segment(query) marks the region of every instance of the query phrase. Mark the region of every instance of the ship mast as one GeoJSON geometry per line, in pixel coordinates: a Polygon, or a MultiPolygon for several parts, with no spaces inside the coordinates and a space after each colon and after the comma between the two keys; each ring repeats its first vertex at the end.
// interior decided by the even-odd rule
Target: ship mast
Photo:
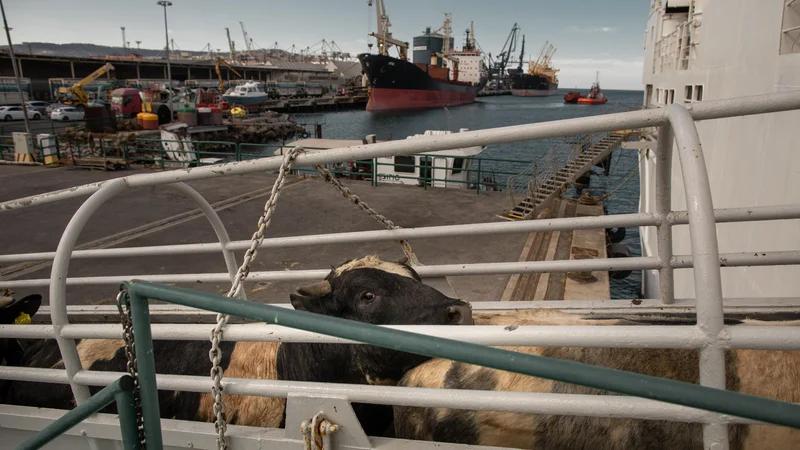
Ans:
{"type": "Polygon", "coordinates": [[[472,50],[476,50],[476,44],[474,32],[474,22],[471,22],[470,26],[469,45],[469,49],[472,50]]]}
{"type": "Polygon", "coordinates": [[[443,32],[443,43],[442,52],[443,56],[447,57],[450,53],[450,40],[452,32],[451,23],[451,13],[444,13],[445,19],[442,26],[433,32],[434,35],[439,32],[443,32]]]}
{"type": "MultiPolygon", "coordinates": [[[[375,37],[378,43],[378,51],[380,55],[388,56],[388,51],[391,46],[396,46],[401,60],[407,60],[407,55],[408,43],[394,39],[390,31],[391,23],[385,9],[384,0],[375,0],[376,13],[377,17],[377,32],[369,33],[370,36],[375,37]]],[[[373,6],[373,0],[368,0],[368,6],[373,6]]]]}
{"type": "Polygon", "coordinates": [[[524,58],[525,40],[525,35],[523,35],[521,49],[519,61],[518,70],[521,74],[522,70],[522,67],[524,58]]]}

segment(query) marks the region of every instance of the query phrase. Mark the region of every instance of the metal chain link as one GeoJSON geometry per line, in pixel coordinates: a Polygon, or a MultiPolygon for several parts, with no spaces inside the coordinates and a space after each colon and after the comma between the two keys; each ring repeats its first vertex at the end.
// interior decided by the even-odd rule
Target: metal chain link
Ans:
{"type": "Polygon", "coordinates": [[[116,298],[121,322],[123,329],[123,337],[125,344],[124,350],[127,361],[127,371],[134,381],[133,397],[136,414],[136,422],[139,441],[143,450],[146,449],[146,443],[144,431],[143,416],[141,407],[140,390],[137,361],[135,354],[135,344],[130,305],[130,298],[126,289],[121,289],[116,298]]]}
{"type": "MultiPolygon", "coordinates": [[[[278,176],[272,188],[271,194],[264,207],[264,211],[258,222],[257,231],[252,235],[250,248],[245,252],[243,262],[235,275],[230,289],[226,295],[228,297],[238,297],[242,290],[244,281],[248,276],[251,263],[257,255],[257,249],[263,241],[265,233],[269,226],[287,175],[291,168],[292,163],[298,154],[305,150],[301,147],[295,147],[286,152],[279,170],[278,176]]],[[[218,313],[216,325],[210,334],[211,348],[209,355],[212,366],[210,373],[212,381],[212,395],[214,399],[213,411],[215,419],[215,427],[217,434],[217,447],[221,450],[227,450],[228,446],[225,437],[225,433],[227,429],[226,408],[223,402],[223,388],[222,384],[223,370],[221,366],[222,354],[219,344],[222,338],[222,329],[228,322],[230,316],[218,313]]]]}
{"type": "MultiPolygon", "coordinates": [[[[389,219],[372,208],[346,187],[326,168],[320,165],[314,167],[320,175],[328,182],[334,186],[341,194],[369,215],[382,224],[388,229],[401,229],[389,219]]],[[[405,255],[408,259],[409,264],[413,266],[417,266],[421,265],[418,259],[410,245],[406,240],[400,240],[399,242],[405,255]]]]}
{"type": "MultiPolygon", "coordinates": [[[[296,156],[305,150],[301,147],[295,147],[286,152],[269,198],[264,207],[264,211],[258,222],[258,228],[251,238],[251,245],[245,253],[243,261],[234,277],[231,287],[226,295],[228,297],[235,297],[240,295],[244,282],[250,271],[250,265],[257,255],[257,250],[263,241],[265,233],[269,226],[287,175],[296,156]]],[[[211,333],[211,348],[209,352],[209,358],[212,363],[210,374],[212,381],[212,395],[214,399],[213,411],[215,419],[215,427],[217,434],[217,447],[221,450],[227,450],[228,446],[225,437],[227,426],[226,410],[223,400],[223,370],[221,366],[222,354],[219,344],[222,338],[222,330],[229,320],[229,316],[224,314],[218,314],[216,324],[211,333]]],[[[328,169],[318,165],[316,169],[326,181],[330,183],[344,196],[372,217],[381,223],[388,229],[396,229],[400,228],[387,218],[376,211],[336,179],[328,169]]],[[[419,266],[419,261],[407,241],[401,239],[400,243],[410,264],[419,266]]]]}

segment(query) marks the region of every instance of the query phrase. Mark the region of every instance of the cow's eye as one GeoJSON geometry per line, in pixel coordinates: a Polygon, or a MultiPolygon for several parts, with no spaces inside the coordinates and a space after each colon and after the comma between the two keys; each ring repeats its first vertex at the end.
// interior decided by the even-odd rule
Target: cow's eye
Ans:
{"type": "Polygon", "coordinates": [[[363,293],[362,294],[362,301],[367,302],[367,303],[371,302],[375,299],[376,295],[371,292],[365,292],[363,293]]]}

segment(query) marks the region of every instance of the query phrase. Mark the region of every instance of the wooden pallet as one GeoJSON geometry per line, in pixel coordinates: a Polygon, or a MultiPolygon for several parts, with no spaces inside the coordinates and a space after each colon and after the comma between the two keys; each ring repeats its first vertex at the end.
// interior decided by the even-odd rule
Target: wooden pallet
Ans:
{"type": "Polygon", "coordinates": [[[86,157],[82,158],[74,158],[73,163],[75,167],[112,171],[117,170],[125,169],[129,167],[129,164],[127,160],[121,158],[107,157],[86,157]]]}

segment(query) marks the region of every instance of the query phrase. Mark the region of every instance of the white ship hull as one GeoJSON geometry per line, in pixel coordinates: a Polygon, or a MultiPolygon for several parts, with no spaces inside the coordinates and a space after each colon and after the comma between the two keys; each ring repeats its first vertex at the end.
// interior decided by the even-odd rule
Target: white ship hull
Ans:
{"type": "MultiPolygon", "coordinates": [[[[652,108],[678,103],[688,106],[696,102],[800,89],[800,43],[793,49],[783,41],[787,25],[784,18],[785,1],[760,2],[741,0],[700,0],[685,14],[663,11],[665,2],[654,1],[646,30],[644,67],[645,105],[652,108]]],[[[698,122],[698,128],[708,169],[715,208],[766,206],[800,203],[800,112],[781,113],[698,122]]],[[[717,225],[720,253],[743,253],[800,249],[800,226],[795,220],[717,225]]],[[[723,293],[725,297],[740,298],[796,296],[800,289],[800,266],[782,266],[722,268],[723,293]]],[[[641,160],[640,212],[654,212],[655,157],[641,160]]],[[[672,171],[672,210],[687,209],[678,158],[675,152],[672,171]]],[[[692,270],[675,270],[675,298],[694,298],[692,270]]],[[[674,255],[691,255],[688,227],[673,227],[674,255]]],[[[642,256],[657,256],[656,229],[641,228],[642,256]]],[[[657,271],[643,271],[643,293],[647,299],[660,297],[657,271]]]]}

